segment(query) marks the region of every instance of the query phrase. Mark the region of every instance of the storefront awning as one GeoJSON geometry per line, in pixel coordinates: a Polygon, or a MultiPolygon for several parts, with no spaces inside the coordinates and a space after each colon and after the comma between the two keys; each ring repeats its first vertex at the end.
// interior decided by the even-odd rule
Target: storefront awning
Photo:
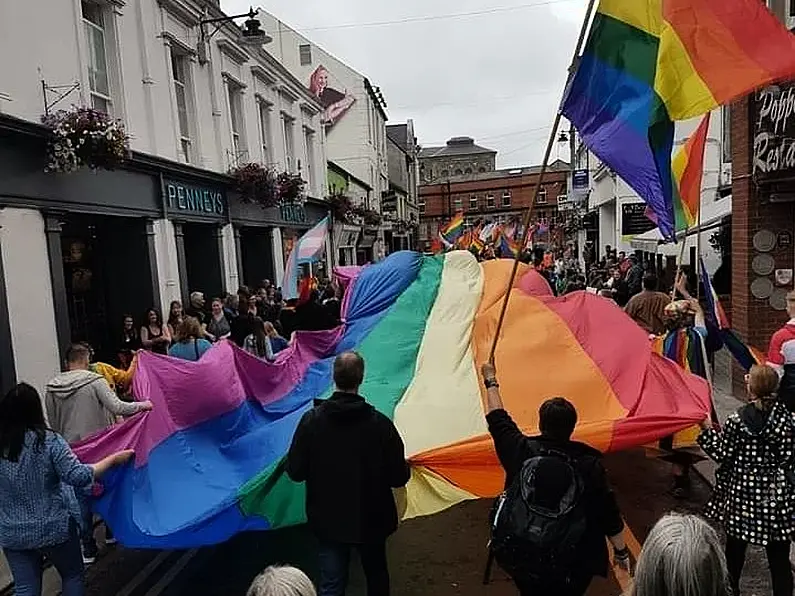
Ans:
{"type": "MultiPolygon", "coordinates": [[[[630,245],[635,249],[647,252],[656,253],[659,245],[665,243],[658,227],[639,235],[630,240],[630,245]]],[[[711,230],[720,227],[726,215],[724,214],[718,214],[704,221],[699,225],[687,230],[687,232],[681,232],[677,233],[677,241],[695,234],[711,230]]]]}

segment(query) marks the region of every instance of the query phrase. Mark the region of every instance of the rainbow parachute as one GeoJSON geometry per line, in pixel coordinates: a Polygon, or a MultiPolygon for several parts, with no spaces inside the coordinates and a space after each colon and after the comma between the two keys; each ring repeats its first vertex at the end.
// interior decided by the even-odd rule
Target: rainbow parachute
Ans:
{"type": "MultiPolygon", "coordinates": [[[[241,531],[282,527],[304,521],[304,487],[289,480],[284,471],[284,458],[299,420],[314,400],[331,394],[331,367],[335,354],[356,348],[366,360],[366,378],[360,392],[379,410],[393,419],[403,438],[412,464],[412,480],[397,496],[404,518],[434,513],[463,500],[497,495],[504,479],[487,432],[478,367],[487,357],[512,263],[504,260],[478,263],[469,252],[459,251],[431,258],[404,251],[361,270],[345,270],[348,286],[343,305],[344,324],[331,331],[297,333],[290,347],[273,363],[262,362],[228,343],[218,344],[196,364],[149,353],[142,353],[134,381],[135,395],[151,398],[156,409],[90,438],[75,448],[80,458],[89,462],[120,448],[136,449],[136,462],[109,475],[95,506],[122,543],[130,547],[181,548],[218,543],[241,531]]],[[[708,385],[652,352],[648,338],[621,310],[603,298],[579,292],[556,299],[537,272],[523,266],[515,284],[496,354],[496,363],[506,408],[527,434],[536,431],[538,405],[551,396],[565,396],[575,404],[580,414],[576,437],[606,452],[642,445],[703,420],[710,406],[708,385]]]]}

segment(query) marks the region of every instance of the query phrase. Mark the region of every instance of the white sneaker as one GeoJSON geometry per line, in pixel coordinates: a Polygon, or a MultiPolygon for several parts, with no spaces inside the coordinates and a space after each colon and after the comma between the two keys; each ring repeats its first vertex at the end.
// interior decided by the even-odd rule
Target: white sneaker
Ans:
{"type": "Polygon", "coordinates": [[[96,556],[88,556],[84,554],[82,556],[83,564],[87,566],[92,564],[96,562],[96,556]]]}
{"type": "Polygon", "coordinates": [[[110,537],[106,537],[105,542],[106,545],[109,546],[116,545],[118,542],[116,538],[112,536],[110,537]]]}

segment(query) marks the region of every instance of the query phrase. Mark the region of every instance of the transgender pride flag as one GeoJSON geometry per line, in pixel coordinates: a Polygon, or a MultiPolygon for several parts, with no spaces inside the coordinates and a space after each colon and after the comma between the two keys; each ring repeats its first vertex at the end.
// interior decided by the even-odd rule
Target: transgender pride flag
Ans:
{"type": "Polygon", "coordinates": [[[299,265],[318,261],[322,258],[329,225],[329,219],[327,216],[306,233],[294,244],[287,261],[283,278],[281,284],[283,299],[288,300],[298,298],[298,275],[299,265]]]}

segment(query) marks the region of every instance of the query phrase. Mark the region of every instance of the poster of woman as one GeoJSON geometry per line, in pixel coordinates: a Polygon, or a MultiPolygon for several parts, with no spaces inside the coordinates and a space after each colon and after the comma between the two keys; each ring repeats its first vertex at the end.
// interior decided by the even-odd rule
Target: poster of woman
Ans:
{"type": "Polygon", "coordinates": [[[317,97],[324,109],[323,120],[324,125],[329,128],[338,122],[356,101],[355,97],[346,91],[341,92],[328,86],[329,78],[329,72],[327,68],[320,64],[310,77],[309,89],[312,94],[317,97]]]}

